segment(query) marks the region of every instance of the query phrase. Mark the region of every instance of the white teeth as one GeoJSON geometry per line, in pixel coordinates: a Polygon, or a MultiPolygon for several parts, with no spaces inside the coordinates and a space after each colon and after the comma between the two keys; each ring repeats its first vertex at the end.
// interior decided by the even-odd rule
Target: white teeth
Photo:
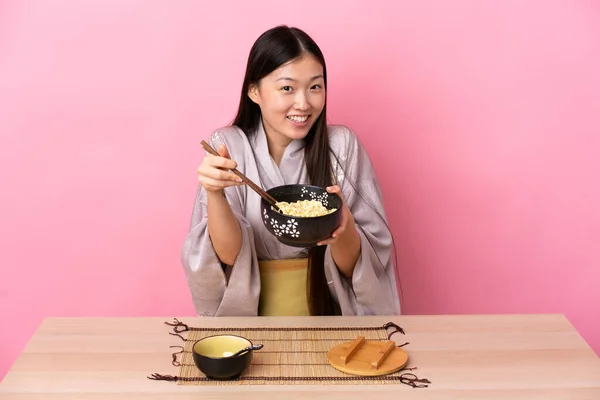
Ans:
{"type": "Polygon", "coordinates": [[[308,118],[308,116],[288,116],[287,118],[295,122],[300,122],[298,123],[305,122],[308,118]]]}

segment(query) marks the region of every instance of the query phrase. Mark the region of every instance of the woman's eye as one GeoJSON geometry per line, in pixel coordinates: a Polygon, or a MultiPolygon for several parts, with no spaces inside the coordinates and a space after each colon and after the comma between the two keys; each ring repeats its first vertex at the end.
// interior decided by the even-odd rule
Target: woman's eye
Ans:
{"type": "Polygon", "coordinates": [[[281,89],[284,91],[291,91],[292,89],[292,87],[290,86],[285,86],[281,89]]]}
{"type": "Polygon", "coordinates": [[[312,89],[318,90],[322,88],[323,87],[319,84],[312,86],[311,90],[312,89]]]}

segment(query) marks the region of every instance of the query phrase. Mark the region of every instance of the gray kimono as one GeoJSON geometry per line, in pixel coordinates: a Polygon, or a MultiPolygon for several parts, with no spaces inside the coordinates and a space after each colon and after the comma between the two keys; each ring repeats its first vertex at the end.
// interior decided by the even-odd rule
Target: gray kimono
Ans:
{"type": "MultiPolygon", "coordinates": [[[[397,290],[391,236],[385,224],[385,216],[380,189],[370,161],[364,149],[353,132],[344,126],[329,125],[328,130],[331,147],[337,158],[331,156],[334,173],[333,181],[341,187],[343,196],[353,215],[361,242],[361,252],[351,279],[344,277],[335,266],[329,246],[325,255],[325,273],[330,292],[339,305],[343,315],[388,315],[401,313],[397,290]],[[356,193],[354,186],[360,191],[364,199],[356,193]]],[[[242,247],[232,268],[225,272],[211,244],[207,226],[206,191],[199,185],[191,219],[191,227],[183,246],[181,258],[196,311],[201,316],[255,316],[258,312],[258,304],[261,287],[258,260],[269,260],[307,257],[307,250],[282,244],[266,230],[261,219],[260,196],[245,185],[225,188],[225,194],[240,224],[242,235],[242,247]]],[[[270,156],[263,127],[260,123],[257,131],[248,138],[241,129],[229,126],[212,133],[209,143],[216,149],[220,143],[226,145],[232,159],[237,162],[239,170],[267,191],[272,187],[287,184],[308,183],[302,139],[293,141],[286,148],[279,167],[270,156]]]]}

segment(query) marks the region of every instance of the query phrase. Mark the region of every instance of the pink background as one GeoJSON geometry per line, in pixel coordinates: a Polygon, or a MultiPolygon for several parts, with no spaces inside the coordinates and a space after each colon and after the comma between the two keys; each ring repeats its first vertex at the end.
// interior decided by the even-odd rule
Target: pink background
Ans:
{"type": "Polygon", "coordinates": [[[572,0],[486,1],[305,1],[298,3],[275,1],[230,2],[121,0],[73,1],[32,1],[4,0],[0,5],[0,378],[5,373],[45,316],[191,316],[194,312],[179,259],[196,188],[195,171],[203,155],[199,141],[233,118],[249,48],[259,33],[279,23],[295,24],[311,33],[326,54],[330,76],[329,98],[330,122],[350,125],[365,143],[381,179],[388,214],[398,247],[405,313],[565,313],[588,342],[600,353],[600,24],[599,3],[572,0]]]}

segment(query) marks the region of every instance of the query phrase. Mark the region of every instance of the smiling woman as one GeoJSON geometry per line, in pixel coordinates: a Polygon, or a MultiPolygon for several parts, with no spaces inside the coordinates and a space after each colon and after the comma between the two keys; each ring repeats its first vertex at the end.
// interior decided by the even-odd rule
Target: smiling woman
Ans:
{"type": "Polygon", "coordinates": [[[396,314],[400,312],[392,253],[392,238],[386,220],[380,188],[369,157],[354,133],[347,126],[327,125],[326,108],[327,71],[324,56],[314,40],[301,29],[279,26],[261,34],[250,51],[237,114],[231,126],[216,130],[210,137],[211,145],[218,150],[218,156],[207,154],[198,170],[199,185],[192,215],[191,227],[182,249],[182,260],[196,310],[201,315],[351,315],[396,314]],[[310,248],[297,248],[281,244],[263,225],[259,195],[247,188],[231,170],[236,168],[266,190],[288,184],[309,184],[325,188],[343,198],[340,225],[329,238],[310,248]]]}
{"type": "Polygon", "coordinates": [[[297,59],[286,63],[270,74],[259,82],[250,84],[249,97],[260,107],[263,121],[270,146],[271,154],[275,161],[279,163],[287,146],[291,140],[303,139],[306,135],[308,130],[316,121],[322,112],[325,105],[325,97],[323,67],[319,60],[310,55],[302,55],[297,59]]]}

